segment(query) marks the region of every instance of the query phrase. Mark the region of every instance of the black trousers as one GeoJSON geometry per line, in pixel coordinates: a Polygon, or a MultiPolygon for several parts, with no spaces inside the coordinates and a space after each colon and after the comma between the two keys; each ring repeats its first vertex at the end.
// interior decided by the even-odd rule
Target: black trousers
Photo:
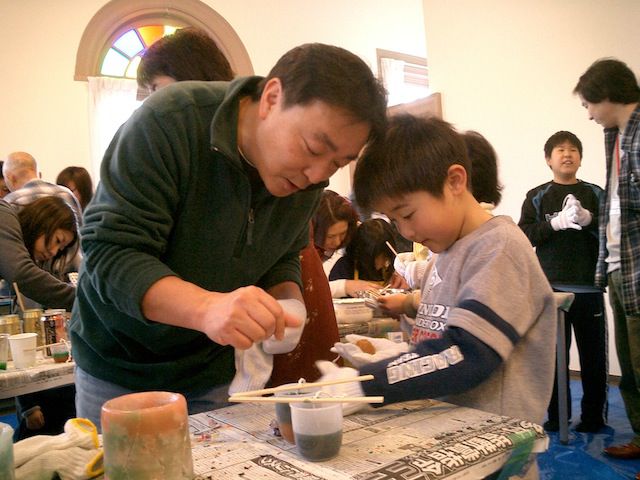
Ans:
{"type": "MultiPolygon", "coordinates": [[[[604,299],[602,293],[576,293],[575,298],[570,310],[565,315],[566,358],[568,367],[571,341],[571,327],[573,327],[579,356],[583,394],[581,402],[581,421],[592,422],[606,422],[608,409],[607,396],[608,389],[607,380],[607,346],[606,323],[604,311],[604,299]]],[[[548,409],[548,419],[558,421],[558,404],[557,371],[556,372],[553,393],[548,409]]],[[[568,405],[569,418],[571,418],[571,394],[569,388],[569,377],[567,373],[568,405]]]]}

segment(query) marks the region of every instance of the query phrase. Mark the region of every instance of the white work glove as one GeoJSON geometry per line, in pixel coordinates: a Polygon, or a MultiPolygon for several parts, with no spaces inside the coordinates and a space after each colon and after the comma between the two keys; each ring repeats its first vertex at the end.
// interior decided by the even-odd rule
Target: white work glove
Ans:
{"type": "Polygon", "coordinates": [[[576,222],[577,212],[577,206],[569,206],[571,207],[566,207],[550,220],[551,227],[556,231],[561,230],[565,230],[568,228],[579,230],[583,228],[576,222]]]}
{"type": "Polygon", "coordinates": [[[416,261],[415,255],[411,252],[404,252],[400,253],[395,257],[393,266],[396,273],[397,273],[401,276],[406,279],[405,272],[406,274],[406,269],[407,265],[411,263],[416,261]]]}
{"type": "Polygon", "coordinates": [[[592,213],[588,210],[581,206],[581,202],[572,194],[568,194],[565,198],[563,203],[565,208],[572,207],[576,207],[576,213],[573,221],[581,226],[587,226],[591,223],[592,219],[592,213]]]}
{"type": "Polygon", "coordinates": [[[14,443],[14,459],[16,480],[26,480],[36,478],[52,478],[56,472],[63,480],[87,479],[102,473],[102,451],[99,447],[99,442],[96,427],[89,420],[81,418],[76,418],[66,421],[63,433],[55,436],[39,435],[14,443]]]}
{"type": "Polygon", "coordinates": [[[357,368],[360,368],[368,364],[396,356],[405,353],[409,350],[409,345],[405,342],[396,342],[383,338],[372,338],[349,333],[345,338],[348,343],[335,343],[331,350],[332,352],[337,353],[357,368]],[[356,344],[358,341],[363,339],[369,341],[375,349],[375,353],[373,354],[363,352],[356,344]]]}
{"type": "MultiPolygon", "coordinates": [[[[318,360],[315,365],[322,375],[317,382],[324,382],[342,379],[355,378],[359,376],[359,372],[353,368],[345,367],[340,367],[329,361],[323,360],[318,360]]],[[[359,381],[344,383],[333,385],[323,386],[321,390],[333,397],[360,397],[365,395],[359,381]]],[[[364,408],[368,404],[362,403],[343,403],[342,406],[344,416],[357,412],[364,408]]]]}
{"type": "Polygon", "coordinates": [[[232,395],[246,391],[264,388],[271,376],[273,368],[273,355],[287,353],[295,349],[300,340],[307,318],[305,304],[295,299],[278,300],[284,311],[295,317],[301,321],[300,327],[285,327],[283,340],[278,340],[273,336],[262,342],[255,343],[248,349],[243,350],[235,349],[235,365],[236,373],[230,384],[228,392],[232,395]]]}
{"type": "Polygon", "coordinates": [[[304,303],[296,299],[282,299],[277,301],[285,312],[300,320],[300,327],[286,327],[285,330],[283,340],[278,340],[273,336],[265,340],[262,345],[264,352],[270,354],[276,354],[287,353],[293,350],[298,344],[302,335],[305,324],[307,320],[307,312],[304,303]]]}

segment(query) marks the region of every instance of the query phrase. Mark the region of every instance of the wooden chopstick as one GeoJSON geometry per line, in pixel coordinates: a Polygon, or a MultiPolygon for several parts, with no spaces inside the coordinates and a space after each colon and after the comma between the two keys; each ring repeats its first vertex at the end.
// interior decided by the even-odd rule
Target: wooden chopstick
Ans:
{"type": "Polygon", "coordinates": [[[242,392],[235,393],[229,398],[242,397],[247,397],[258,396],[266,394],[303,389],[346,383],[372,380],[374,376],[369,374],[347,379],[341,379],[318,382],[300,383],[293,385],[282,385],[278,387],[266,388],[266,389],[242,392]]]}
{"type": "Polygon", "coordinates": [[[384,396],[356,397],[306,397],[286,396],[282,397],[240,396],[232,396],[227,400],[231,402],[246,403],[252,402],[259,403],[384,403],[384,396]]]}

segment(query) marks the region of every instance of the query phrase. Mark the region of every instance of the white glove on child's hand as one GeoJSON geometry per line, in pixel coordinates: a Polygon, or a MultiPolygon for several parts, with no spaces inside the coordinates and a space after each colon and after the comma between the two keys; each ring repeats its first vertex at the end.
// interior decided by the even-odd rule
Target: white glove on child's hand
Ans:
{"type": "MultiPolygon", "coordinates": [[[[317,382],[324,382],[358,377],[360,373],[356,370],[348,367],[340,367],[329,361],[323,360],[316,361],[316,366],[322,375],[317,382]]],[[[321,389],[333,397],[360,397],[365,395],[359,381],[351,382],[325,386],[321,389]]],[[[343,415],[348,415],[357,412],[364,408],[368,404],[362,403],[342,403],[343,415]]]]}
{"type": "Polygon", "coordinates": [[[405,342],[396,342],[383,338],[372,338],[349,333],[345,338],[348,343],[335,343],[331,351],[339,354],[357,368],[360,368],[368,364],[396,356],[409,350],[409,345],[405,342]],[[375,349],[375,353],[372,354],[363,352],[360,347],[355,344],[360,340],[366,340],[370,342],[375,349]]]}
{"type": "Polygon", "coordinates": [[[411,252],[404,252],[398,254],[395,258],[393,266],[396,273],[397,273],[401,276],[406,279],[406,276],[405,276],[407,264],[411,263],[416,261],[414,254],[411,252]]]}
{"type": "Polygon", "coordinates": [[[574,217],[573,221],[581,226],[587,226],[591,223],[592,219],[592,213],[588,210],[581,206],[581,202],[572,194],[568,194],[565,198],[563,204],[565,209],[572,207],[576,208],[574,217]]]}
{"type": "Polygon", "coordinates": [[[571,207],[566,207],[555,216],[550,222],[552,228],[556,231],[561,230],[565,230],[568,228],[579,230],[583,228],[578,224],[576,222],[577,210],[577,206],[569,206],[571,207]]]}

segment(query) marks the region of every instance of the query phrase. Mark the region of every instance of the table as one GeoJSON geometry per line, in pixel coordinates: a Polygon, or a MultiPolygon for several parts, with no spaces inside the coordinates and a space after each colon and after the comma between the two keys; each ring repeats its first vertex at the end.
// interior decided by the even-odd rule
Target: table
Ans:
{"type": "Polygon", "coordinates": [[[61,363],[55,363],[52,358],[44,358],[38,353],[37,366],[26,369],[15,369],[12,362],[8,362],[7,370],[0,370],[0,399],[12,398],[16,396],[62,386],[74,383],[74,373],[75,363],[72,361],[61,363]]]}
{"type": "Polygon", "coordinates": [[[277,480],[305,479],[310,480],[339,480],[444,479],[449,480],[482,478],[501,469],[518,471],[531,455],[546,450],[549,441],[542,427],[533,423],[431,400],[425,400],[391,405],[376,409],[370,409],[344,418],[343,442],[339,455],[330,461],[315,463],[306,461],[299,456],[294,446],[275,436],[270,424],[275,417],[274,405],[268,404],[240,404],[218,410],[190,416],[190,427],[192,436],[194,468],[197,480],[240,478],[248,480],[266,479],[277,480]]]}

